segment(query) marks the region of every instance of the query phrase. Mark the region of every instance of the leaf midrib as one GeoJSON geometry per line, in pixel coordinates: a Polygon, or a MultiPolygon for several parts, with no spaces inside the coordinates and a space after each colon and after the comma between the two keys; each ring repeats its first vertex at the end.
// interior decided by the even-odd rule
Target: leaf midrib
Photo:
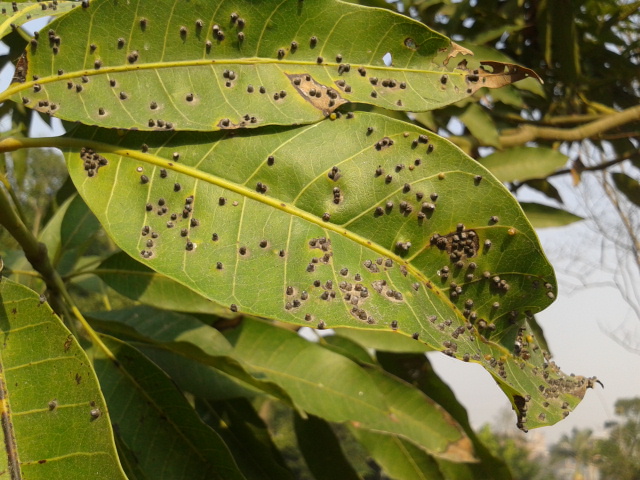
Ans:
{"type": "MultiPolygon", "coordinates": [[[[314,61],[297,61],[255,57],[249,57],[240,59],[224,59],[220,60],[204,59],[164,62],[152,62],[133,65],[104,66],[99,69],[90,69],[78,70],[60,75],[52,75],[21,83],[15,83],[4,91],[0,96],[0,103],[14,94],[32,87],[36,84],[40,85],[74,79],[84,76],[106,75],[112,73],[132,72],[144,70],[157,70],[171,68],[180,68],[213,65],[248,65],[252,66],[259,65],[282,65],[305,66],[313,68],[324,67],[337,67],[341,64],[334,62],[324,62],[320,65],[314,61]]],[[[395,72],[430,74],[439,74],[443,72],[416,68],[401,68],[397,67],[363,64],[358,64],[373,70],[395,72]]],[[[456,75],[461,77],[466,74],[461,71],[446,72],[450,75],[456,75]]],[[[30,68],[28,74],[32,73],[30,68]]]]}

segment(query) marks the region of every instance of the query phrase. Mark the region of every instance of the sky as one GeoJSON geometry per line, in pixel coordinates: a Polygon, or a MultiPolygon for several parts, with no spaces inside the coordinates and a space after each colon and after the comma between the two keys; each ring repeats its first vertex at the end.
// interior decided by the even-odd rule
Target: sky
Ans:
{"type": "MultiPolygon", "coordinates": [[[[617,290],[610,288],[592,288],[575,290],[576,279],[563,274],[557,267],[560,281],[557,299],[549,308],[537,315],[555,361],[565,373],[597,377],[605,385],[588,391],[583,401],[569,417],[553,426],[539,429],[549,444],[557,441],[562,434],[569,434],[573,428],[590,428],[596,433],[602,433],[604,422],[614,418],[613,410],[616,399],[640,396],[640,352],[632,353],[611,338],[610,331],[620,332],[620,324],[630,329],[638,346],[640,343],[640,321],[622,300],[617,290]]],[[[453,389],[459,400],[467,409],[473,427],[479,427],[486,423],[503,423],[505,410],[511,410],[511,405],[489,374],[479,365],[459,361],[437,352],[427,354],[436,371],[453,389]]],[[[567,250],[574,250],[575,239],[587,239],[592,232],[584,221],[569,226],[538,231],[542,244],[553,266],[565,264],[567,250]]],[[[581,206],[575,191],[568,181],[555,182],[572,212],[580,213],[581,206]]],[[[34,124],[32,133],[38,136],[62,134],[60,122],[54,119],[52,132],[39,118],[34,124]]],[[[584,254],[600,258],[599,245],[581,243],[584,254]]],[[[614,265],[605,265],[606,272],[599,272],[597,268],[589,268],[584,275],[590,279],[607,274],[614,265]]],[[[7,88],[12,72],[1,72],[0,77],[0,88],[7,88]]],[[[549,202],[545,199],[529,192],[523,200],[549,202]]],[[[515,431],[515,414],[513,414],[511,428],[515,431]]],[[[8,125],[0,125],[4,131],[8,125]]],[[[1,46],[0,54],[6,50],[1,46]]]]}

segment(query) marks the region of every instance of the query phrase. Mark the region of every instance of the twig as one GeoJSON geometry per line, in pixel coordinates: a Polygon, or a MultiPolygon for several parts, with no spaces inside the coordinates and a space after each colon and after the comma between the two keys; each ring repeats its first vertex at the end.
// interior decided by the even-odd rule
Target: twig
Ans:
{"type": "Polygon", "coordinates": [[[25,253],[27,259],[36,271],[40,273],[50,295],[49,300],[52,307],[60,316],[65,315],[69,310],[82,326],[94,345],[98,346],[111,360],[116,361],[115,357],[102,341],[98,335],[88,323],[74,303],[57,271],[53,267],[49,259],[46,246],[39,242],[18,216],[4,189],[0,187],[0,225],[4,226],[20,245],[25,253]]]}
{"type": "Polygon", "coordinates": [[[591,122],[574,128],[568,129],[528,125],[524,125],[513,131],[505,133],[499,137],[500,144],[502,148],[524,145],[528,142],[539,140],[558,141],[578,141],[590,138],[598,137],[605,131],[636,121],[640,121],[640,104],[628,109],[612,114],[591,122]]]}

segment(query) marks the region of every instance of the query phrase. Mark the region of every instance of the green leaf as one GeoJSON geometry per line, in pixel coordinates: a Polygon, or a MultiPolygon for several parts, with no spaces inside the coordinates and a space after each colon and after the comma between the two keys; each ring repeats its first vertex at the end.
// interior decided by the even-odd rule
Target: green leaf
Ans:
{"type": "Polygon", "coordinates": [[[498,131],[492,118],[483,107],[476,103],[472,103],[467,106],[459,117],[460,121],[463,122],[473,136],[481,140],[482,145],[499,147],[498,131]]]}
{"type": "Polygon", "coordinates": [[[173,480],[188,479],[244,479],[223,441],[216,433],[202,422],[184,396],[174,385],[171,379],[133,347],[111,337],[103,336],[102,340],[114,355],[117,363],[104,357],[99,351],[94,352],[94,365],[111,414],[111,419],[122,443],[134,454],[140,468],[148,478],[173,480]]]}
{"type": "Polygon", "coordinates": [[[405,439],[395,436],[354,428],[349,428],[358,441],[363,445],[387,475],[395,480],[444,480],[437,462],[434,458],[405,439]]]}
{"type": "Polygon", "coordinates": [[[554,200],[558,201],[560,203],[564,203],[562,198],[559,192],[556,188],[552,183],[545,179],[533,179],[525,182],[526,185],[554,200]]]}
{"type": "Polygon", "coordinates": [[[254,398],[263,394],[264,392],[216,368],[207,365],[195,359],[187,357],[163,348],[141,344],[135,344],[139,350],[169,375],[180,389],[204,400],[216,401],[243,398],[254,398]]]}
{"type": "Polygon", "coordinates": [[[187,389],[193,393],[201,393],[204,398],[224,398],[220,392],[215,392],[215,382],[225,382],[219,375],[224,374],[236,381],[242,382],[241,387],[247,388],[266,393],[287,403],[291,403],[290,399],[277,385],[265,380],[261,372],[256,372],[232,356],[231,345],[217,330],[188,315],[141,306],[128,309],[89,313],[93,325],[101,330],[118,336],[147,344],[138,346],[145,354],[159,360],[162,365],[167,366],[167,361],[173,361],[170,371],[175,372],[190,362],[197,362],[202,366],[214,367],[215,372],[200,368],[193,372],[193,376],[180,379],[181,385],[191,388],[200,374],[209,384],[200,385],[198,389],[187,389]],[[184,360],[172,359],[172,354],[180,355],[184,360]]]}
{"type": "Polygon", "coordinates": [[[288,468],[282,456],[274,444],[267,426],[248,400],[236,399],[228,402],[197,402],[197,406],[203,418],[223,439],[232,452],[242,471],[248,479],[265,480],[293,480],[294,476],[288,468]]]}
{"type": "Polygon", "coordinates": [[[567,225],[584,219],[583,218],[565,210],[537,203],[524,202],[520,202],[520,205],[534,228],[539,228],[558,227],[567,225]]]}
{"type": "Polygon", "coordinates": [[[316,480],[333,480],[337,479],[350,480],[356,480],[360,478],[346,457],[335,434],[328,423],[320,418],[310,415],[305,419],[295,414],[294,419],[294,426],[299,449],[303,455],[307,465],[316,480]]]}
{"type": "Polygon", "coordinates": [[[358,428],[397,434],[413,442],[433,455],[455,461],[471,461],[473,457],[466,436],[462,434],[456,422],[427,397],[403,382],[398,381],[376,368],[364,368],[343,356],[304,340],[293,332],[258,321],[244,320],[241,330],[233,340],[235,356],[257,369],[262,371],[267,378],[278,384],[290,394],[294,402],[307,412],[331,422],[350,422],[358,428]]]}
{"type": "Polygon", "coordinates": [[[565,155],[556,150],[538,147],[515,147],[507,150],[495,152],[481,159],[480,162],[486,168],[502,182],[510,182],[517,181],[521,182],[532,179],[544,178],[566,164],[568,159],[565,155]]]}
{"type": "Polygon", "coordinates": [[[15,83],[4,93],[15,101],[61,118],[99,126],[156,130],[210,130],[310,123],[321,119],[346,102],[363,103],[406,112],[430,110],[465,98],[483,86],[500,86],[534,74],[526,69],[494,64],[472,71],[456,60],[447,65],[449,58],[465,51],[413,19],[384,9],[376,9],[330,0],[310,3],[270,0],[257,5],[251,0],[240,0],[229,4],[219,0],[200,3],[138,0],[129,3],[106,0],[92,0],[90,8],[79,8],[49,24],[51,42],[43,31],[39,45],[27,51],[28,69],[22,83],[15,83]],[[393,65],[387,66],[382,59],[389,52],[393,65]]]}
{"type": "MultiPolygon", "coordinates": [[[[424,392],[445,409],[464,429],[472,443],[476,455],[479,459],[479,463],[467,464],[439,459],[435,459],[444,478],[467,479],[474,479],[483,480],[487,478],[494,480],[511,480],[511,476],[504,462],[495,458],[477,437],[469,422],[466,410],[458,401],[450,387],[435,373],[429,361],[425,355],[399,353],[377,352],[377,359],[385,370],[415,386],[419,390],[424,392]]],[[[416,452],[412,452],[412,458],[422,459],[416,452]]],[[[412,450],[397,444],[396,449],[402,449],[412,450]]]]}
{"type": "Polygon", "coordinates": [[[74,194],[63,203],[49,221],[38,237],[46,245],[50,259],[61,273],[69,272],[83,252],[88,242],[100,228],[99,222],[79,195],[74,194]]]}
{"type": "MultiPolygon", "coordinates": [[[[319,337],[319,343],[326,348],[344,356],[360,364],[373,364],[373,359],[370,353],[360,345],[354,341],[346,337],[335,334],[319,337]]],[[[412,345],[417,343],[412,341],[412,345]]]]}
{"type": "Polygon", "coordinates": [[[98,268],[92,272],[99,276],[107,285],[119,293],[131,299],[162,309],[195,313],[203,313],[229,316],[229,310],[218,305],[182,285],[138,262],[123,252],[117,252],[103,261],[98,268]]]}
{"type": "Polygon", "coordinates": [[[543,379],[542,367],[546,362],[540,350],[523,360],[514,346],[518,336],[524,334],[525,312],[537,313],[556,297],[555,276],[543,253],[535,233],[512,195],[486,170],[448,142],[417,127],[374,114],[358,112],[354,116],[297,128],[269,128],[257,137],[241,131],[231,137],[225,133],[160,135],[142,132],[117,132],[81,127],[57,143],[65,145],[68,167],[79,192],[119,246],[132,257],[208,298],[243,313],[303,325],[396,331],[404,336],[416,336],[431,348],[484,365],[511,399],[532,397],[539,410],[527,417],[527,427],[552,424],[579,402],[589,381],[581,377],[566,377],[558,371],[543,379]],[[548,400],[538,386],[559,380],[565,387],[562,394],[548,400]],[[138,150],[143,143],[149,146],[146,154],[138,150]]]}
{"type": "Polygon", "coordinates": [[[58,0],[54,3],[45,1],[37,2],[0,2],[0,6],[2,13],[0,16],[0,39],[13,30],[13,26],[18,27],[30,21],[41,18],[54,17],[66,14],[75,7],[80,5],[78,1],[72,1],[58,0]]]}
{"type": "Polygon", "coordinates": [[[49,307],[36,293],[3,277],[0,281],[0,327],[3,339],[0,349],[1,375],[0,379],[3,433],[2,437],[5,453],[0,469],[12,478],[50,479],[56,478],[125,480],[115,449],[109,414],[94,372],[86,355],[75,339],[49,307]]]}
{"type": "Polygon", "coordinates": [[[429,350],[428,346],[420,342],[416,342],[412,339],[404,335],[400,335],[395,332],[390,332],[371,330],[361,330],[341,328],[336,330],[335,336],[345,338],[357,343],[364,348],[390,352],[409,352],[422,353],[429,350]]]}
{"type": "Polygon", "coordinates": [[[616,186],[628,199],[630,201],[637,206],[640,206],[640,183],[636,180],[628,175],[624,173],[619,172],[615,172],[611,174],[614,182],[616,186]]]}

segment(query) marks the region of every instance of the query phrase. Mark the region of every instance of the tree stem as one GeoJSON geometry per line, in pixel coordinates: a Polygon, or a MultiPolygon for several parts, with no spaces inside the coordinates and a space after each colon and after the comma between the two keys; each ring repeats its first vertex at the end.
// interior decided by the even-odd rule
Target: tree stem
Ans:
{"type": "Polygon", "coordinates": [[[36,271],[40,273],[44,281],[51,298],[51,304],[57,314],[62,314],[63,310],[59,304],[61,293],[60,285],[64,287],[59,276],[53,267],[49,259],[46,246],[38,241],[33,235],[18,215],[14,206],[9,199],[7,192],[4,188],[0,188],[0,223],[16,240],[20,245],[24,252],[27,259],[36,271]]]}
{"type": "Polygon", "coordinates": [[[27,259],[36,271],[40,273],[49,293],[49,303],[59,316],[64,316],[70,310],[71,314],[80,322],[92,343],[102,349],[110,359],[115,360],[113,353],[106,347],[98,335],[88,323],[74,303],[59,274],[53,267],[49,259],[46,246],[39,242],[18,216],[14,207],[11,203],[5,189],[0,187],[0,223],[16,240],[22,248],[27,259]]]}

